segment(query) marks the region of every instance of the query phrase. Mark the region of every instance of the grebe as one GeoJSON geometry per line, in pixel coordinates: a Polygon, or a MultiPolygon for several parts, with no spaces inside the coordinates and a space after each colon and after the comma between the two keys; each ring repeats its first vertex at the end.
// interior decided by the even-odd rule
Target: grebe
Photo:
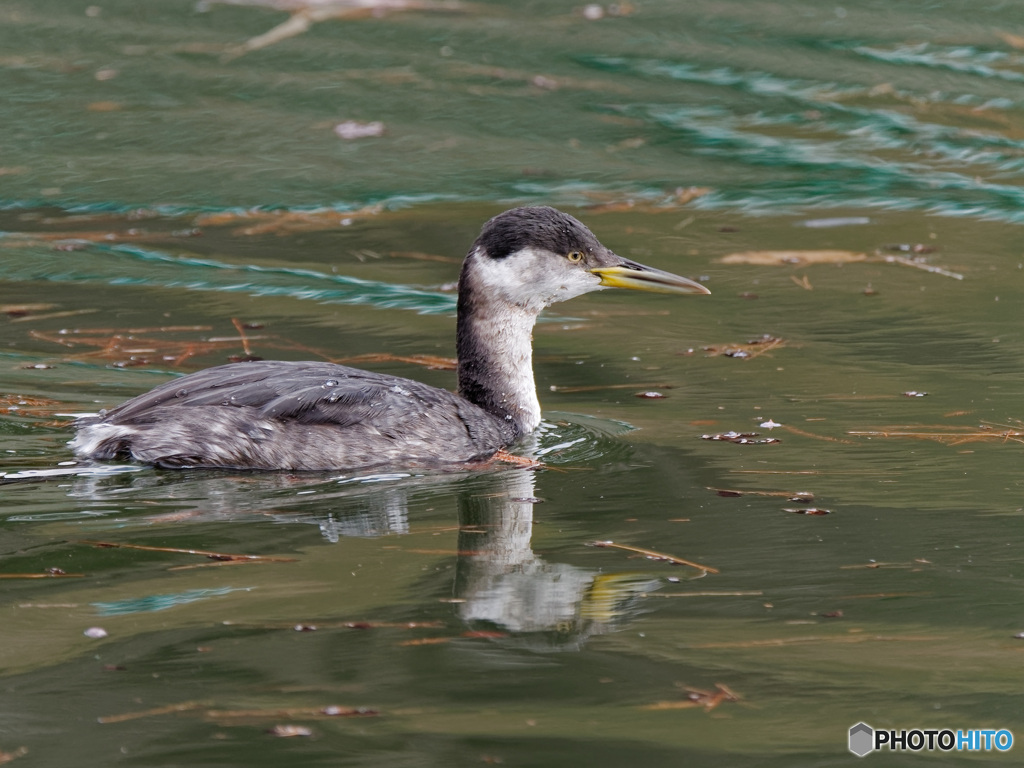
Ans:
{"type": "Polygon", "coordinates": [[[578,220],[551,207],[512,208],[488,221],[466,256],[459,279],[457,328],[458,394],[406,379],[325,362],[254,361],[222,365],[177,378],[97,416],[80,419],[72,447],[79,458],[131,460],[166,468],[216,468],[281,470],[340,470],[382,465],[432,465],[481,461],[533,431],[542,419],[532,370],[532,330],[540,312],[547,306],[597,289],[616,287],[674,294],[709,294],[702,284],[621,258],[608,249],[578,220]]]}

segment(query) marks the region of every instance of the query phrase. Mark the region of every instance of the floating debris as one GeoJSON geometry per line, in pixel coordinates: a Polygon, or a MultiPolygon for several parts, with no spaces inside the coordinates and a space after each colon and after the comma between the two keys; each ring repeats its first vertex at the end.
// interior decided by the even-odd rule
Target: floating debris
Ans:
{"type": "Polygon", "coordinates": [[[718,569],[656,551],[629,545],[619,544],[612,541],[593,541],[587,545],[602,548],[613,548],[641,555],[651,560],[668,562],[675,565],[683,565],[714,574],[719,573],[718,569]]]}
{"type": "Polygon", "coordinates": [[[46,572],[38,573],[0,573],[0,579],[34,579],[57,578],[80,578],[86,575],[82,573],[68,573],[58,568],[50,568],[46,572]]]}
{"type": "Polygon", "coordinates": [[[707,434],[701,435],[700,439],[712,441],[720,441],[748,445],[773,444],[782,442],[777,438],[769,437],[761,438],[759,433],[741,433],[733,431],[723,433],[707,434]]]}
{"type": "Polygon", "coordinates": [[[787,343],[782,339],[766,333],[761,336],[750,339],[744,343],[737,343],[707,346],[701,348],[710,356],[721,356],[739,359],[752,359],[773,350],[784,347],[787,343]]]}
{"type": "Polygon", "coordinates": [[[765,250],[763,251],[746,251],[729,254],[718,259],[718,263],[730,265],[771,266],[804,266],[816,264],[843,264],[869,261],[868,253],[842,250],[765,250]]]}
{"type": "Polygon", "coordinates": [[[852,430],[847,433],[856,437],[878,438],[925,439],[952,446],[981,442],[990,443],[1013,443],[1024,444],[1024,429],[1002,425],[997,429],[991,425],[983,424],[976,427],[938,425],[918,426],[897,426],[881,428],[874,430],[852,430]]]}
{"type": "Polygon", "coordinates": [[[385,131],[385,127],[384,123],[379,121],[363,122],[349,120],[336,124],[333,129],[335,134],[340,138],[346,140],[354,140],[363,138],[378,137],[384,135],[385,131]]]}
{"type": "Polygon", "coordinates": [[[890,244],[883,246],[884,250],[896,252],[919,254],[917,255],[933,253],[936,250],[934,246],[930,246],[918,243],[919,244],[890,244]]]}
{"type": "Polygon", "coordinates": [[[305,726],[297,725],[277,725],[267,730],[267,733],[276,737],[288,738],[293,737],[311,737],[313,734],[313,730],[305,726]]]}
{"type": "Polygon", "coordinates": [[[718,263],[730,265],[773,266],[806,266],[822,264],[841,265],[855,263],[883,263],[903,265],[958,280],[963,280],[963,275],[939,266],[929,264],[921,255],[910,257],[876,252],[873,256],[863,251],[827,250],[773,250],[737,252],[718,258],[718,263]]]}
{"type": "Polygon", "coordinates": [[[663,701],[641,707],[642,710],[655,711],[694,708],[702,708],[706,711],[711,711],[724,702],[735,702],[741,700],[739,696],[725,685],[716,682],[715,686],[717,690],[709,691],[692,688],[685,688],[686,699],[663,701]]]}
{"type": "Polygon", "coordinates": [[[241,45],[230,48],[223,57],[226,61],[304,33],[315,23],[333,19],[380,18],[394,12],[417,11],[468,12],[469,6],[455,0],[202,0],[196,7],[201,11],[206,11],[214,4],[267,7],[292,13],[289,18],[267,32],[252,38],[241,45]]]}
{"type": "Polygon", "coordinates": [[[263,562],[296,562],[296,558],[275,556],[240,554],[232,554],[201,550],[154,546],[103,541],[84,540],[79,543],[102,548],[120,548],[156,552],[160,552],[195,555],[209,558],[213,560],[222,561],[263,562]]]}
{"type": "Polygon", "coordinates": [[[725,489],[710,487],[708,489],[724,497],[737,497],[749,495],[769,497],[782,497],[791,502],[808,503],[814,501],[814,494],[809,492],[774,491],[725,489]]]}

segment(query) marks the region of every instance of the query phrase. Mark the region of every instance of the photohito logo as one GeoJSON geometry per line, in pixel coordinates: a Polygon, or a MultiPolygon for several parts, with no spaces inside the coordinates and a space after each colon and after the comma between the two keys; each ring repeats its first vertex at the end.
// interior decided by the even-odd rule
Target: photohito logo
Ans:
{"type": "Polygon", "coordinates": [[[974,729],[970,730],[926,729],[877,730],[862,721],[849,728],[848,743],[849,751],[861,758],[876,750],[903,751],[994,751],[1007,752],[1013,746],[1013,734],[1007,729],[974,729]]]}

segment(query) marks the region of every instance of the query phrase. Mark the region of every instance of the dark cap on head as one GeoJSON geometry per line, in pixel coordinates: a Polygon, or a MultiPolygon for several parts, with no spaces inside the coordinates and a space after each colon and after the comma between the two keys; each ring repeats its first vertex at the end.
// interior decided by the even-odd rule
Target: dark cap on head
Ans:
{"type": "Polygon", "coordinates": [[[600,243],[587,227],[570,215],[547,206],[532,206],[516,208],[499,214],[485,224],[473,247],[483,250],[490,258],[501,259],[528,246],[545,249],[555,253],[564,254],[576,249],[589,254],[601,249],[600,243]]]}

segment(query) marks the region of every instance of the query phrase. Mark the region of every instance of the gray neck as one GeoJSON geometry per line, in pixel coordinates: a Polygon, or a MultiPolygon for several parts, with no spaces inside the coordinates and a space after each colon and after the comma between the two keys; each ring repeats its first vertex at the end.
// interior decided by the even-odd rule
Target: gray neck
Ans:
{"type": "MultiPolygon", "coordinates": [[[[537,310],[497,300],[487,300],[480,296],[478,291],[460,290],[457,337],[459,394],[490,413],[508,422],[518,435],[531,433],[539,424],[541,415],[534,379],[532,361],[532,331],[537,318],[537,310]]],[[[472,277],[463,271],[462,281],[472,281],[472,277]]]]}

